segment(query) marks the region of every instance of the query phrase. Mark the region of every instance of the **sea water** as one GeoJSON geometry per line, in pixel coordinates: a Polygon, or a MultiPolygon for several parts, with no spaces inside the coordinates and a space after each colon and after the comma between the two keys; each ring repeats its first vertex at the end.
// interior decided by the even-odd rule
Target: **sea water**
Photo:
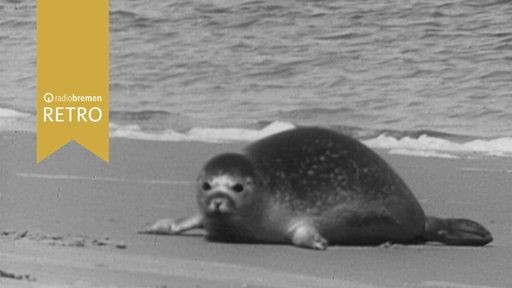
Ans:
{"type": "MultiPolygon", "coordinates": [[[[474,0],[292,1],[234,1],[216,0],[172,1],[110,0],[110,110],[111,136],[154,140],[249,141],[300,125],[317,125],[332,128],[351,135],[373,147],[426,156],[454,157],[455,151],[512,157],[512,2],[505,0],[474,0]]],[[[35,130],[36,1],[0,1],[0,130],[35,130]]]]}

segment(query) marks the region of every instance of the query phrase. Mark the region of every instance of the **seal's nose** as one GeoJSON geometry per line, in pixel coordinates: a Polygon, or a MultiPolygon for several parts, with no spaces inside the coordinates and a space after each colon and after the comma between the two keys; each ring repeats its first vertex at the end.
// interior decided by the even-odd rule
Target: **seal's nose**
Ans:
{"type": "Polygon", "coordinates": [[[223,200],[218,198],[217,199],[213,199],[211,203],[211,205],[213,205],[214,210],[220,210],[221,204],[222,206],[223,200]]]}
{"type": "Polygon", "coordinates": [[[233,201],[229,196],[222,194],[215,194],[217,195],[213,195],[207,199],[207,213],[215,215],[224,214],[228,213],[234,209],[234,205],[233,201]]]}

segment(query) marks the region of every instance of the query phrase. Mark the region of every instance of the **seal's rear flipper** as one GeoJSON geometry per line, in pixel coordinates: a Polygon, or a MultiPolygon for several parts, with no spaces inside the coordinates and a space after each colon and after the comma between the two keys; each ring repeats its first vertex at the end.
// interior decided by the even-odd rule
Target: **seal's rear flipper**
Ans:
{"type": "Polygon", "coordinates": [[[474,221],[466,219],[452,218],[443,219],[434,217],[428,217],[425,226],[425,234],[424,236],[426,241],[431,241],[440,242],[449,245],[481,246],[485,245],[492,241],[493,239],[489,231],[480,224],[474,221]]]}
{"type": "Polygon", "coordinates": [[[196,214],[195,216],[178,219],[163,219],[158,221],[154,224],[149,227],[142,230],[137,233],[141,234],[145,234],[168,235],[175,235],[180,234],[186,231],[198,228],[202,228],[203,219],[200,214],[196,214]]]}

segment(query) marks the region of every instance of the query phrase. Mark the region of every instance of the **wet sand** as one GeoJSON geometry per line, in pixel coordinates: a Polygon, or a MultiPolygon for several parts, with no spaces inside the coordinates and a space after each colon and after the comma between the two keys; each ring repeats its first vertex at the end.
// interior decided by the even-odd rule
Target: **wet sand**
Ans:
{"type": "Polygon", "coordinates": [[[200,230],[181,236],[158,236],[137,234],[138,230],[160,218],[187,216],[196,211],[193,185],[197,172],[205,160],[217,153],[240,150],[246,143],[214,144],[190,142],[166,142],[111,139],[111,164],[105,163],[75,143],[71,143],[39,164],[35,163],[35,133],[0,133],[0,270],[15,277],[0,277],[0,287],[465,287],[510,287],[512,264],[512,159],[496,158],[453,160],[390,155],[380,150],[381,154],[409,184],[428,215],[469,218],[484,224],[492,233],[495,240],[486,247],[450,247],[439,245],[397,245],[373,247],[331,247],[326,251],[313,251],[282,245],[227,244],[206,242],[200,230]]]}

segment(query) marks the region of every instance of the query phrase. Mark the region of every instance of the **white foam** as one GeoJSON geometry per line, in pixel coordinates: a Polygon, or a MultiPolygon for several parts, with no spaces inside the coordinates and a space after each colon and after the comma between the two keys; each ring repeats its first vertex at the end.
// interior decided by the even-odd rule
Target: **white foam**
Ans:
{"type": "Polygon", "coordinates": [[[12,118],[27,117],[31,115],[24,113],[14,110],[0,107],[0,118],[12,118]]]}
{"type": "Polygon", "coordinates": [[[487,141],[483,140],[476,140],[465,143],[465,147],[475,152],[481,152],[486,153],[490,155],[497,156],[512,156],[512,137],[504,137],[487,141]]]}
{"type": "Polygon", "coordinates": [[[260,130],[256,130],[235,128],[225,128],[221,129],[209,128],[194,128],[187,132],[188,135],[194,138],[203,139],[208,139],[222,142],[227,141],[252,141],[260,139],[268,136],[277,133],[295,128],[293,124],[285,122],[274,122],[260,130]]]}
{"type": "Polygon", "coordinates": [[[231,128],[206,128],[198,127],[182,133],[171,130],[167,130],[162,133],[154,134],[142,131],[139,126],[135,125],[125,126],[111,125],[110,137],[165,141],[193,141],[210,142],[214,143],[219,142],[248,141],[254,141],[273,134],[295,128],[295,125],[285,122],[274,122],[259,130],[253,129],[231,128]]]}
{"type": "MultiPolygon", "coordinates": [[[[387,150],[389,153],[422,157],[449,158],[455,159],[464,156],[480,155],[504,157],[512,157],[512,137],[506,137],[488,140],[476,140],[460,143],[455,142],[445,139],[422,135],[417,138],[405,137],[399,138],[388,136],[384,134],[374,138],[362,142],[371,148],[387,150]]],[[[193,128],[185,132],[177,132],[173,130],[167,130],[162,133],[154,134],[142,131],[138,125],[120,126],[111,123],[111,137],[164,141],[195,141],[215,143],[242,141],[254,141],[276,133],[295,128],[296,126],[287,122],[274,122],[261,129],[225,128],[203,128],[201,127],[193,128]]]]}
{"type": "Polygon", "coordinates": [[[425,157],[430,158],[428,157],[440,158],[451,159],[455,159],[459,158],[458,156],[446,153],[442,153],[434,151],[417,150],[409,149],[393,149],[389,150],[390,155],[391,154],[405,155],[412,156],[421,157],[425,157]]]}
{"type": "MultiPolygon", "coordinates": [[[[501,157],[512,157],[512,137],[505,137],[487,140],[481,139],[464,142],[456,142],[445,139],[423,135],[417,138],[405,137],[398,138],[382,134],[375,138],[362,141],[371,148],[387,150],[389,153],[421,157],[456,158],[478,155],[501,157]]],[[[250,142],[284,131],[296,128],[293,123],[276,121],[260,129],[232,128],[214,128],[198,127],[182,132],[169,129],[162,132],[145,131],[137,125],[119,125],[110,121],[110,137],[157,141],[195,141],[211,143],[217,143],[241,141],[250,142]]],[[[0,108],[0,131],[15,130],[35,131],[35,116],[6,108],[0,108]]]]}
{"type": "Polygon", "coordinates": [[[30,114],[17,111],[12,109],[4,108],[0,107],[0,131],[13,131],[17,130],[28,131],[35,131],[35,117],[30,114]]]}
{"type": "Polygon", "coordinates": [[[458,158],[460,154],[481,154],[489,156],[512,157],[512,137],[506,137],[488,140],[475,140],[463,143],[454,142],[444,139],[423,135],[416,139],[415,138],[405,137],[399,139],[385,135],[381,135],[376,138],[364,141],[366,145],[372,148],[389,150],[392,153],[429,157],[458,158]]]}

